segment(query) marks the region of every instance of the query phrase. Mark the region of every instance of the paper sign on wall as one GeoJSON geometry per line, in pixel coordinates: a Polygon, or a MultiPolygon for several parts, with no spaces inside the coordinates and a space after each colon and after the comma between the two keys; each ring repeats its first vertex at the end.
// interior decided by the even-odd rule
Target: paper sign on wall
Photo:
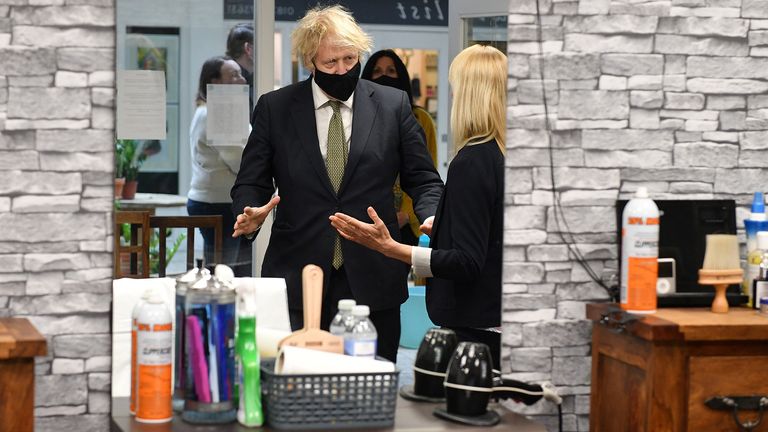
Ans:
{"type": "Polygon", "coordinates": [[[117,75],[117,139],[153,139],[162,140],[166,139],[166,94],[165,75],[164,71],[142,70],[118,70],[117,75]]]}
{"type": "Polygon", "coordinates": [[[216,146],[245,146],[249,135],[249,102],[248,93],[250,88],[246,85],[224,84],[207,84],[207,140],[209,145],[216,146]]]}

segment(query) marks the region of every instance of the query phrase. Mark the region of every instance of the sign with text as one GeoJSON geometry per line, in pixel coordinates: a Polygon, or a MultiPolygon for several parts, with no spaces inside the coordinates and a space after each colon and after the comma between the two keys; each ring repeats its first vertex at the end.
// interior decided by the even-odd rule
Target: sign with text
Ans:
{"type": "MultiPolygon", "coordinates": [[[[338,3],[348,8],[359,23],[403,25],[434,26],[447,26],[448,16],[448,0],[387,0],[383,1],[359,0],[339,0],[338,3]]],[[[303,17],[307,10],[317,5],[317,0],[275,0],[275,21],[296,21],[303,17]]],[[[224,0],[224,19],[253,20],[253,0],[224,0]]]]}

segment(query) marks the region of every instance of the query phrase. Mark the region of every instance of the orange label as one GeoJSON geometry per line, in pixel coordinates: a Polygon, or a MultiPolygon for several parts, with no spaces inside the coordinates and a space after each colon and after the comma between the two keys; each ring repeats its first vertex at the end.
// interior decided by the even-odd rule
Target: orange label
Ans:
{"type": "Polygon", "coordinates": [[[153,331],[157,332],[160,331],[170,331],[172,330],[172,326],[171,322],[166,324],[155,324],[153,327],[153,331]]]}
{"type": "Polygon", "coordinates": [[[171,364],[159,365],[147,365],[139,364],[137,376],[138,382],[137,408],[136,417],[145,420],[164,420],[172,417],[171,396],[171,364]]]}
{"type": "Polygon", "coordinates": [[[654,257],[649,258],[639,257],[629,257],[628,262],[627,285],[627,303],[621,305],[623,309],[627,310],[642,311],[652,311],[656,309],[657,298],[656,287],[658,275],[658,259],[654,257]]]}
{"type": "MultiPolygon", "coordinates": [[[[136,413],[136,368],[137,346],[137,332],[134,327],[131,336],[131,363],[130,367],[131,377],[130,400],[130,405],[129,409],[131,413],[136,413]]],[[[135,319],[134,324],[135,326],[135,319]]]]}
{"type": "Polygon", "coordinates": [[[138,323],[137,326],[138,331],[150,331],[151,329],[149,324],[138,323]]]}
{"type": "Polygon", "coordinates": [[[642,217],[629,217],[628,220],[628,224],[631,225],[641,225],[643,224],[643,220],[642,217]]]}
{"type": "Polygon", "coordinates": [[[660,221],[659,218],[646,218],[645,224],[648,225],[659,225],[660,221]]]}

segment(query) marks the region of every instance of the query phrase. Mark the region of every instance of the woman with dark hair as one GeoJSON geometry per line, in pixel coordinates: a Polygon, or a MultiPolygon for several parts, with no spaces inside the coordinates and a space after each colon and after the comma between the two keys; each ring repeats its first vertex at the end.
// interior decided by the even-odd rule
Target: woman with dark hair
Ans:
{"type": "MultiPolygon", "coordinates": [[[[245,84],[239,64],[229,57],[217,56],[205,61],[201,70],[196,101],[197,106],[190,128],[190,142],[192,169],[192,175],[187,204],[188,215],[222,215],[223,263],[233,268],[239,277],[243,271],[249,272],[251,268],[243,269],[238,268],[240,243],[240,239],[232,238],[235,217],[231,210],[231,199],[229,193],[239,170],[243,147],[233,146],[212,146],[208,143],[206,130],[207,112],[207,84],[245,84]]],[[[214,229],[201,229],[204,242],[204,255],[207,263],[213,263],[214,229]]]]}
{"type": "MultiPolygon", "coordinates": [[[[414,116],[424,131],[428,150],[436,167],[437,165],[436,127],[430,114],[420,106],[413,104],[411,81],[406,66],[395,52],[391,50],[382,50],[373,54],[368,60],[363,70],[361,77],[379,84],[399,89],[406,92],[411,103],[414,116]]],[[[406,244],[417,245],[420,232],[420,222],[414,212],[411,198],[400,190],[399,181],[395,186],[395,206],[398,211],[397,215],[401,233],[402,242],[406,244]]]]}

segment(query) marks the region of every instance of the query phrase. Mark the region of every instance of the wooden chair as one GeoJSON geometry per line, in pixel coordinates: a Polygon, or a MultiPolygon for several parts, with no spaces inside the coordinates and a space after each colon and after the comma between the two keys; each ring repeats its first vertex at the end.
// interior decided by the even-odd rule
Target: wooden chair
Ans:
{"type": "Polygon", "coordinates": [[[149,221],[150,228],[159,228],[159,251],[158,255],[159,261],[158,272],[160,277],[166,277],[166,252],[167,228],[186,228],[186,241],[187,245],[186,268],[191,270],[194,266],[195,252],[194,244],[195,232],[195,228],[213,228],[215,241],[214,246],[214,259],[218,264],[222,259],[222,234],[223,230],[222,225],[222,217],[219,215],[211,215],[207,216],[150,216],[149,221]]]}
{"type": "Polygon", "coordinates": [[[151,211],[121,211],[117,210],[115,214],[114,249],[114,278],[128,277],[133,278],[145,278],[149,277],[150,268],[149,261],[150,223],[151,211]],[[122,228],[124,224],[130,225],[130,241],[128,245],[121,244],[121,238],[122,228]],[[122,258],[127,255],[129,258],[129,265],[127,271],[123,266],[122,258]]]}

